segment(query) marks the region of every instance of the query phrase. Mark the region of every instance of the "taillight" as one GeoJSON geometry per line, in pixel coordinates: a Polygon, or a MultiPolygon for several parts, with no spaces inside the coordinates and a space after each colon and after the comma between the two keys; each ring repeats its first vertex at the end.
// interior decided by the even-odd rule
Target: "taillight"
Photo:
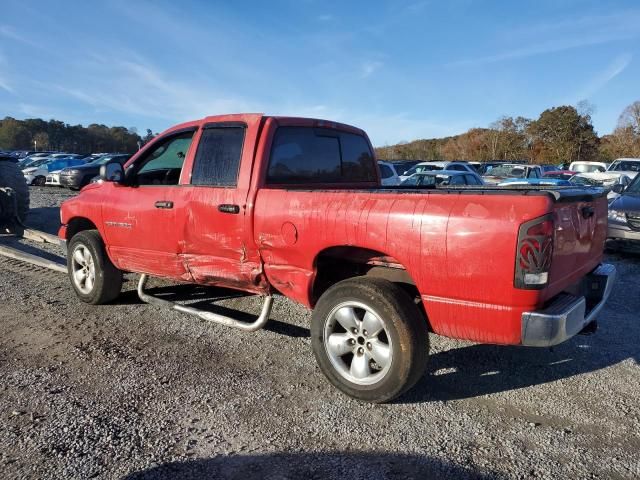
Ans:
{"type": "Polygon", "coordinates": [[[553,215],[549,214],[525,223],[520,226],[519,231],[517,247],[514,284],[516,288],[527,289],[540,289],[545,287],[548,282],[549,271],[552,259],[554,242],[554,226],[553,215]]]}

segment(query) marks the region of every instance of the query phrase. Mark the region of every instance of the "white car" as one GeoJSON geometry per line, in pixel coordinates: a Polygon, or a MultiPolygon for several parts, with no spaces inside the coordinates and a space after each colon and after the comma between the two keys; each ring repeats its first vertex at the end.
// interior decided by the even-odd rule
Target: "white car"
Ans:
{"type": "Polygon", "coordinates": [[[50,172],[49,173],[46,177],[45,185],[48,186],[61,186],[60,181],[60,174],[61,170],[58,170],[50,172]]]}
{"type": "Polygon", "coordinates": [[[612,162],[606,172],[612,172],[625,174],[633,180],[640,171],[640,158],[619,158],[612,162]]]}
{"type": "Polygon", "coordinates": [[[399,177],[401,181],[404,181],[414,174],[423,172],[444,170],[451,171],[457,171],[477,174],[476,170],[472,166],[465,162],[453,161],[452,162],[446,161],[432,161],[430,162],[423,162],[419,163],[407,171],[399,177]]]}
{"type": "Polygon", "coordinates": [[[46,158],[35,162],[29,167],[22,170],[25,180],[28,185],[34,185],[41,186],[45,185],[46,181],[46,177],[49,172],[46,165],[51,161],[46,158]]]}
{"type": "Polygon", "coordinates": [[[602,172],[606,171],[609,165],[603,162],[583,161],[577,161],[571,163],[568,169],[570,171],[581,173],[587,173],[602,172]]]}

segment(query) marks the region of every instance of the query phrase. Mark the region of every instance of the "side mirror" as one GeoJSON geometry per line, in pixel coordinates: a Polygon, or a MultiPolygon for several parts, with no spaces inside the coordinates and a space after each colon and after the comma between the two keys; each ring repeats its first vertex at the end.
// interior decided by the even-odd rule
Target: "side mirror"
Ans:
{"type": "Polygon", "coordinates": [[[620,184],[614,184],[611,190],[615,193],[620,194],[624,191],[624,185],[620,184]]]}
{"type": "Polygon", "coordinates": [[[104,181],[118,183],[122,183],[124,179],[124,171],[122,165],[118,161],[114,160],[105,164],[100,167],[100,179],[104,181]]]}

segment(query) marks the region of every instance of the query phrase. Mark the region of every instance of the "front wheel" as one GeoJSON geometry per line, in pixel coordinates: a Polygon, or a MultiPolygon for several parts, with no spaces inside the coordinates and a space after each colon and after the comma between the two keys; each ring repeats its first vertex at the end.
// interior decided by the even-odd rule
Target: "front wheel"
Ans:
{"type": "Polygon", "coordinates": [[[68,272],[71,283],[77,295],[82,301],[92,304],[104,304],[118,297],[121,290],[122,284],[122,272],[113,265],[106,253],[103,242],[97,230],[86,230],[74,235],[69,243],[67,261],[68,272]]]}
{"type": "Polygon", "coordinates": [[[312,316],[311,333],[313,351],[321,370],[331,383],[347,395],[362,401],[380,403],[392,400],[413,386],[425,372],[429,345],[426,321],[407,293],[395,284],[383,279],[360,277],[341,281],[330,288],[320,297],[312,316]]]}

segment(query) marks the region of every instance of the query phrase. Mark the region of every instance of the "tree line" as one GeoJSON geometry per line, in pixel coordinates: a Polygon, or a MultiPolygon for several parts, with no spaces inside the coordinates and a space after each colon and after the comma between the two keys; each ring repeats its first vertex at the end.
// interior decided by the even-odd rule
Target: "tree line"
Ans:
{"type": "Polygon", "coordinates": [[[0,121],[0,150],[23,150],[56,151],[75,153],[111,152],[128,153],[133,153],[142,145],[154,137],[153,132],[148,128],[144,136],[139,135],[135,127],[127,128],[120,126],[109,127],[102,124],[91,124],[86,127],[79,125],[70,125],[58,120],[27,119],[19,120],[8,116],[0,121]]]}
{"type": "Polygon", "coordinates": [[[599,137],[593,127],[591,117],[594,107],[583,100],[576,107],[564,105],[547,109],[535,120],[522,117],[502,117],[486,128],[473,128],[462,134],[450,137],[418,140],[376,148],[378,159],[391,160],[409,159],[420,160],[460,160],[477,161],[500,160],[523,160],[539,164],[557,164],[575,161],[608,161],[622,157],[640,157],[640,101],[633,102],[621,113],[615,130],[610,134],[599,137]]]}

